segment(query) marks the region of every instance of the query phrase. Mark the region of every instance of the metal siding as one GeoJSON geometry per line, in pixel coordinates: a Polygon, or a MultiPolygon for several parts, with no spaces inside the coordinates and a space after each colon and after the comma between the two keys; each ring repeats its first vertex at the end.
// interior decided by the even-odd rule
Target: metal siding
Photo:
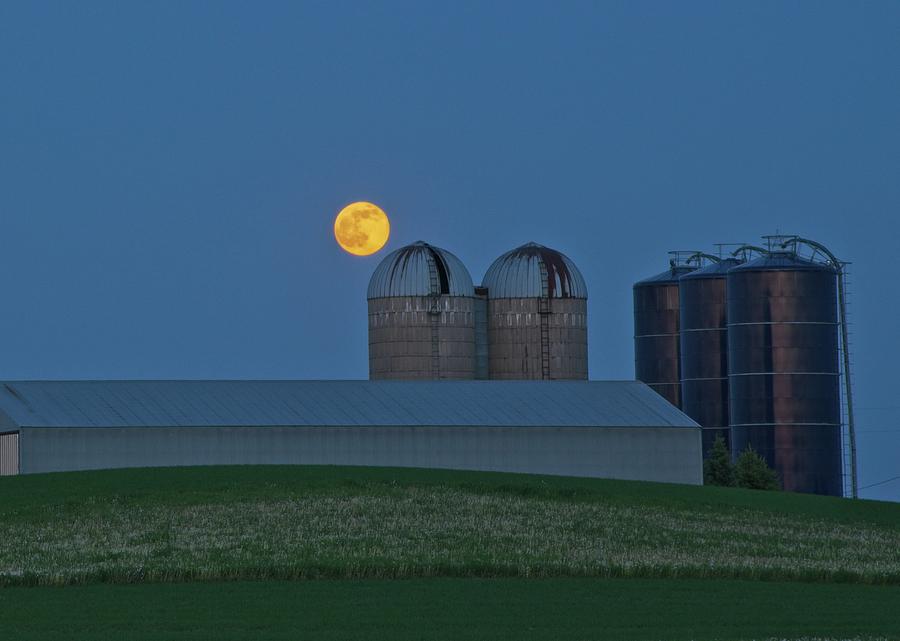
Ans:
{"type": "Polygon", "coordinates": [[[526,426],[530,427],[607,426],[655,426],[694,427],[695,423],[640,382],[628,381],[174,381],[52,381],[43,382],[8,382],[0,385],[0,409],[19,427],[159,427],[282,426],[526,426]]]}
{"type": "Polygon", "coordinates": [[[704,455],[707,456],[716,438],[721,436],[730,448],[730,437],[728,398],[726,272],[741,263],[735,259],[724,259],[719,262],[686,274],[679,279],[681,409],[703,427],[704,455]]]}
{"type": "Polygon", "coordinates": [[[840,434],[841,424],[838,355],[839,351],[836,292],[836,273],[832,268],[787,255],[772,254],[732,269],[727,276],[728,324],[728,354],[731,428],[734,457],[750,445],[777,471],[786,490],[840,496],[842,491],[840,434]]]}
{"type": "Polygon", "coordinates": [[[0,476],[7,476],[19,474],[19,435],[16,431],[15,432],[0,433],[0,476]]]}
{"type": "Polygon", "coordinates": [[[633,285],[634,321],[635,378],[646,383],[674,406],[681,407],[680,370],[680,343],[679,326],[680,320],[678,279],[693,268],[678,266],[633,285]]]}
{"type": "Polygon", "coordinates": [[[702,461],[700,429],[688,429],[611,427],[607,428],[457,427],[426,428],[405,426],[347,427],[312,426],[289,428],[282,427],[150,428],[141,429],[115,428],[78,429],[74,428],[30,429],[28,450],[23,452],[23,466],[29,473],[124,467],[243,464],[293,464],[393,466],[513,472],[702,484],[702,461]]]}

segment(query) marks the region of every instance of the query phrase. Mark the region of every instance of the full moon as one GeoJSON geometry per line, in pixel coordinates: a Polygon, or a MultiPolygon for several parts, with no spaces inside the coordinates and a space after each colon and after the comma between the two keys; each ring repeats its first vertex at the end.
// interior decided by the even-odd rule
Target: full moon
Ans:
{"type": "Polygon", "coordinates": [[[381,249],[388,240],[390,229],[389,219],[383,210],[376,205],[363,201],[359,201],[346,206],[338,214],[334,223],[334,235],[339,245],[346,251],[354,255],[361,256],[371,255],[381,249]]]}

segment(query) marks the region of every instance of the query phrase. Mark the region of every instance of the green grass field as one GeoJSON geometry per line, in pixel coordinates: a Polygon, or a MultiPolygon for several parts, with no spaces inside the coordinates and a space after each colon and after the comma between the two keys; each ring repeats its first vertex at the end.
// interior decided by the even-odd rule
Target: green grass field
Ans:
{"type": "Polygon", "coordinates": [[[0,638],[85,639],[315,638],[594,639],[900,638],[900,505],[778,493],[604,480],[406,469],[303,467],[219,467],[129,470],[0,478],[0,638]]]}
{"type": "Polygon", "coordinates": [[[900,584],[900,509],[898,505],[785,494],[657,484],[496,474],[353,468],[271,467],[221,467],[26,476],[3,480],[0,513],[0,583],[42,585],[100,582],[324,578],[404,578],[438,576],[520,577],[598,576],[780,579],[900,584]]]}
{"type": "Polygon", "coordinates": [[[612,639],[627,640],[799,639],[804,638],[853,639],[900,639],[900,587],[721,580],[599,579],[435,579],[346,581],[342,580],[81,586],[58,588],[14,588],[1,590],[0,639],[66,641],[73,639],[155,641],[159,639],[179,640],[312,639],[324,641],[347,639],[397,641],[427,639],[458,641],[495,639],[512,641],[612,639]]]}

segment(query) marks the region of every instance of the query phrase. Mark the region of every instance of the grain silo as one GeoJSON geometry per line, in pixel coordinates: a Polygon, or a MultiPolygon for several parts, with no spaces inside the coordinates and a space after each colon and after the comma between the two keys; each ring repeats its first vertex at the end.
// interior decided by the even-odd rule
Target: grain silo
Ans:
{"type": "Polygon", "coordinates": [[[730,420],[733,457],[751,445],[777,472],[786,490],[839,496],[842,492],[841,461],[841,413],[839,383],[839,351],[836,272],[835,266],[807,259],[788,251],[774,251],[769,254],[733,268],[727,274],[728,353],[730,420]]]}
{"type": "Polygon", "coordinates": [[[488,298],[489,378],[494,379],[588,379],[587,349],[587,287],[580,272],[572,261],[560,252],[535,243],[529,243],[501,255],[487,270],[483,282],[488,298]]]}
{"type": "Polygon", "coordinates": [[[635,378],[645,383],[677,407],[681,408],[680,339],[679,279],[696,267],[678,263],[677,259],[672,259],[668,270],[633,284],[634,318],[635,378]]]}
{"type": "Polygon", "coordinates": [[[386,256],[373,273],[368,288],[369,379],[473,379],[475,371],[475,357],[474,288],[469,272],[460,260],[450,252],[420,241],[399,249],[386,256]]]}
{"type": "Polygon", "coordinates": [[[726,273],[741,262],[735,258],[726,258],[684,274],[679,280],[681,409],[703,428],[703,450],[706,457],[717,436],[721,436],[729,444],[729,429],[726,306],[726,273]]]}

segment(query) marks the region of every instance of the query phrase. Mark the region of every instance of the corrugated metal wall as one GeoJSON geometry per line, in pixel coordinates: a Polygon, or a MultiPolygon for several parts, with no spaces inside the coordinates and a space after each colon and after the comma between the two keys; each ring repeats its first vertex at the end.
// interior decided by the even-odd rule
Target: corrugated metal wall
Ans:
{"type": "Polygon", "coordinates": [[[19,473],[19,435],[16,431],[15,432],[0,433],[0,476],[15,475],[19,473]]]}
{"type": "Polygon", "coordinates": [[[699,427],[596,428],[480,427],[355,427],[107,428],[22,428],[23,442],[21,461],[23,473],[126,467],[239,464],[303,464],[393,466],[512,472],[613,478],[694,484],[702,483],[701,435],[699,427]]]}

